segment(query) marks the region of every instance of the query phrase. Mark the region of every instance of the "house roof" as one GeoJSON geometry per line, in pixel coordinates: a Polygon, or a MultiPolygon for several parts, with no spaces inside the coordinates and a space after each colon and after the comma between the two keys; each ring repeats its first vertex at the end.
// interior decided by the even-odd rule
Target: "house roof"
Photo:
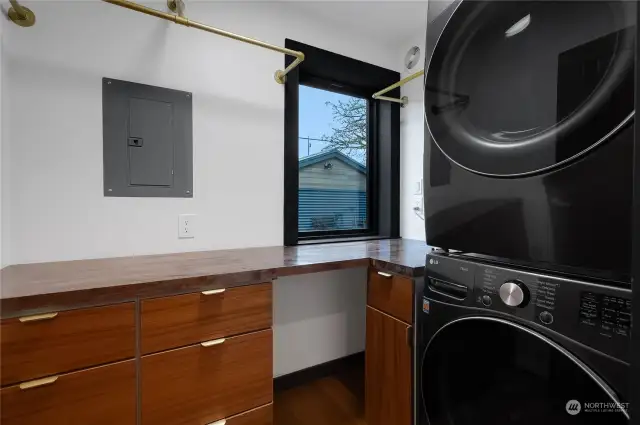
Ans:
{"type": "Polygon", "coordinates": [[[362,164],[349,157],[338,150],[334,148],[330,150],[325,151],[315,154],[300,158],[299,163],[299,169],[301,169],[311,165],[326,161],[335,157],[358,171],[366,174],[366,167],[362,164]]]}

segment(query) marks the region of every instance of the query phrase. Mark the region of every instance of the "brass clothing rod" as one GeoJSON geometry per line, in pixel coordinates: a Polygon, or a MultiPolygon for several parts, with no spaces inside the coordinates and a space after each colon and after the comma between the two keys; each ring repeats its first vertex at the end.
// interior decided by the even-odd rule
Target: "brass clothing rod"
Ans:
{"type": "Polygon", "coordinates": [[[278,83],[283,84],[286,80],[286,75],[303,61],[306,58],[303,52],[293,50],[274,45],[258,40],[236,34],[188,19],[184,17],[164,12],[133,2],[126,0],[103,0],[103,1],[132,10],[163,19],[182,25],[195,28],[239,41],[257,46],[288,55],[295,57],[295,60],[283,70],[276,70],[274,77],[278,83]]]}
{"type": "Polygon", "coordinates": [[[404,96],[404,97],[400,99],[396,98],[393,98],[385,96],[378,96],[373,99],[389,101],[402,104],[403,106],[407,103],[408,99],[408,97],[404,96]]]}
{"type": "Polygon", "coordinates": [[[404,107],[408,102],[408,97],[404,96],[400,99],[383,96],[382,95],[392,90],[402,86],[408,82],[421,76],[424,75],[424,70],[421,70],[401,80],[396,83],[389,86],[384,89],[377,92],[372,95],[373,99],[385,100],[402,104],[404,107]]]}

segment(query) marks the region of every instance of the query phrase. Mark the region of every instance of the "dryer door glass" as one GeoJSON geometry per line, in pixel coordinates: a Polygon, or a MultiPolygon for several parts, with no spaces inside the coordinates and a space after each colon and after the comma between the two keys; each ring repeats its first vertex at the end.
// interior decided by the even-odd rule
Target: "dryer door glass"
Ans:
{"type": "Polygon", "coordinates": [[[592,371],[566,351],[540,335],[501,319],[471,318],[452,323],[444,327],[432,338],[423,356],[421,381],[424,406],[430,425],[494,425],[498,424],[541,425],[561,424],[566,425],[620,425],[628,423],[625,411],[621,410],[613,390],[592,371]]]}
{"type": "Polygon", "coordinates": [[[464,1],[458,4],[439,37],[427,66],[425,82],[425,119],[434,142],[453,162],[476,173],[500,177],[512,177],[541,173],[569,163],[591,151],[633,120],[634,104],[634,73],[635,3],[623,1],[571,1],[559,2],[537,1],[464,1]]]}

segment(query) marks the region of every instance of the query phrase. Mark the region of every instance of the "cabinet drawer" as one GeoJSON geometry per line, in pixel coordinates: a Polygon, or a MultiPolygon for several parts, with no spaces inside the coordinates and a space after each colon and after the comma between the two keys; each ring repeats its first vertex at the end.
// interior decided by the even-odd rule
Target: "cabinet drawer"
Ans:
{"type": "MultiPolygon", "coordinates": [[[[103,425],[136,425],[136,383],[135,360],[122,362],[51,377],[54,382],[30,388],[22,389],[20,385],[5,388],[0,391],[0,422],[4,425],[55,425],[80,424],[103,425]]],[[[34,384],[38,381],[29,381],[34,384]]]]}
{"type": "Polygon", "coordinates": [[[269,328],[272,324],[272,283],[264,283],[228,289],[146,300],[142,301],[141,311],[142,353],[147,354],[172,348],[243,333],[269,328]]]}
{"type": "Polygon", "coordinates": [[[226,419],[225,421],[225,425],[273,425],[273,405],[271,402],[270,404],[248,411],[226,419]]]}
{"type": "Polygon", "coordinates": [[[142,357],[141,365],[142,424],[154,425],[205,424],[218,421],[248,410],[271,402],[273,395],[272,373],[273,365],[272,331],[271,329],[195,345],[142,357]]]}
{"type": "Polygon", "coordinates": [[[367,301],[368,305],[393,316],[409,324],[413,324],[413,283],[412,279],[383,272],[370,268],[369,271],[367,297],[367,301]]]}
{"type": "Polygon", "coordinates": [[[1,373],[1,382],[3,386],[79,369],[134,357],[135,349],[135,335],[134,302],[110,306],[75,310],[56,313],[4,320],[0,321],[0,348],[2,356],[1,373]]]}

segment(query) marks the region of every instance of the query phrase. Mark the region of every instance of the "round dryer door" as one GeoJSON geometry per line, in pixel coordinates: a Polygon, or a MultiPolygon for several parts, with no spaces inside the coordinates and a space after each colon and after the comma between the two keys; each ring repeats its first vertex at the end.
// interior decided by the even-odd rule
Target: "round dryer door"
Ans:
{"type": "Polygon", "coordinates": [[[450,160],[475,173],[498,177],[516,177],[545,172],[569,163],[604,143],[634,119],[634,75],[635,1],[465,1],[459,3],[441,32],[427,65],[425,81],[425,119],[434,142],[450,160]]]}
{"type": "Polygon", "coordinates": [[[614,390],[583,363],[563,348],[545,337],[519,325],[498,318],[482,317],[471,317],[452,322],[438,331],[427,345],[422,361],[421,391],[429,425],[495,425],[499,424],[522,425],[616,425],[628,424],[626,405],[619,402],[614,390]]]}

